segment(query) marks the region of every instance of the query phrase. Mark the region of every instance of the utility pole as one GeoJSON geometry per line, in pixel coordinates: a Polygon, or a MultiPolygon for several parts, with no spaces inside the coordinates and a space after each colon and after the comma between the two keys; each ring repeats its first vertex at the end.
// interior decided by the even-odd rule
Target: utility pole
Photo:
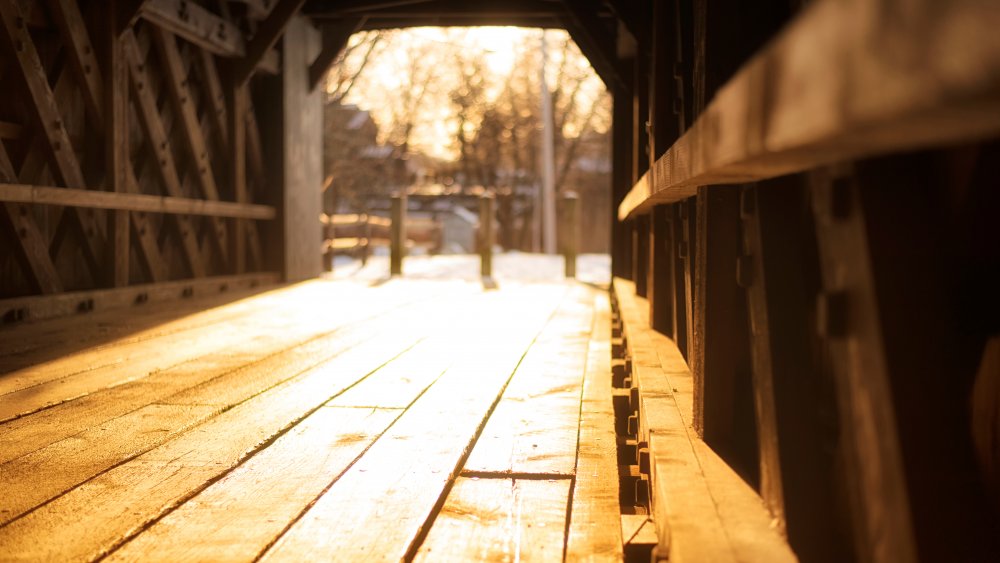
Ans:
{"type": "Polygon", "coordinates": [[[543,181],[541,197],[543,251],[547,254],[556,254],[556,242],[554,176],[554,124],[551,94],[548,87],[547,76],[547,54],[545,29],[541,37],[541,105],[543,126],[542,133],[542,155],[543,181]]]}

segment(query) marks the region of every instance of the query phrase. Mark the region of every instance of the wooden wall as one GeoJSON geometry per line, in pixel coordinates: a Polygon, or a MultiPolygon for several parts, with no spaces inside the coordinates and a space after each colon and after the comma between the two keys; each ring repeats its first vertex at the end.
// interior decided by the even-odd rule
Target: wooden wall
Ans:
{"type": "Polygon", "coordinates": [[[309,277],[319,272],[318,165],[321,155],[319,107],[307,70],[319,47],[308,21],[295,22],[295,32],[282,49],[279,39],[304,0],[228,2],[163,0],[3,0],[0,9],[0,159],[0,313],[8,322],[56,314],[45,296],[78,296],[80,310],[101,306],[115,290],[141,302],[163,292],[149,291],[169,282],[180,298],[202,291],[309,277]]]}

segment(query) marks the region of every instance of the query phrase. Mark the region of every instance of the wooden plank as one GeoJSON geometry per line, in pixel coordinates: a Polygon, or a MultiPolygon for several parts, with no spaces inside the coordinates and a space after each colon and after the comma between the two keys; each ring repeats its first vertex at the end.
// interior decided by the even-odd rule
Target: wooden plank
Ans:
{"type": "Polygon", "coordinates": [[[23,133],[24,129],[23,125],[0,120],[0,139],[16,140],[20,139],[23,133]]]}
{"type": "Polygon", "coordinates": [[[214,56],[209,51],[195,47],[193,55],[195,68],[205,89],[204,102],[218,142],[220,153],[225,154],[229,145],[230,134],[226,110],[227,104],[226,97],[214,56]]]}
{"type": "MultiPolygon", "coordinates": [[[[249,108],[248,100],[250,95],[247,87],[233,83],[226,91],[226,104],[229,108],[229,119],[227,125],[229,144],[227,148],[232,188],[236,202],[244,204],[249,200],[247,185],[247,172],[246,121],[245,116],[249,108]]],[[[233,261],[233,272],[240,273],[246,270],[247,237],[248,233],[246,222],[238,219],[232,222],[232,230],[230,254],[233,261]]]]}
{"type": "Polygon", "coordinates": [[[199,199],[132,193],[120,193],[18,184],[0,184],[0,201],[11,203],[25,203],[43,205],[54,205],[78,208],[102,209],[156,213],[207,216],[214,218],[224,217],[259,220],[272,220],[278,216],[275,207],[255,204],[227,202],[209,199],[199,199]]]}
{"type": "Polygon", "coordinates": [[[397,333],[384,340],[372,340],[221,413],[191,430],[127,462],[114,466],[68,492],[0,528],[0,545],[19,558],[48,558],[71,559],[93,558],[115,547],[183,501],[205,488],[208,483],[225,474],[319,408],[328,400],[393,357],[412,343],[412,338],[397,333]],[[45,538],[60,537],[60,542],[51,542],[45,538]],[[92,514],[105,516],[95,521],[92,514]]]}
{"type": "Polygon", "coordinates": [[[656,184],[647,198],[640,190],[618,208],[619,219],[646,211],[652,204],[675,201],[691,196],[699,185],[746,183],[867,156],[952,144],[996,135],[1000,130],[1000,107],[995,78],[1000,69],[1000,51],[995,32],[1000,25],[1000,6],[975,0],[958,0],[942,6],[932,1],[881,0],[877,2],[826,0],[810,4],[795,20],[725,84],[694,124],[656,164],[656,184]],[[883,14],[906,12],[905,21],[896,22],[883,14]]]}
{"type": "Polygon", "coordinates": [[[413,561],[554,561],[562,559],[570,480],[480,479],[458,478],[450,491],[443,507],[433,522],[429,533],[413,561]]]}
{"type": "MultiPolygon", "coordinates": [[[[149,217],[143,212],[130,212],[129,216],[131,228],[131,238],[135,240],[141,265],[151,284],[166,281],[169,274],[169,265],[162,256],[157,238],[157,234],[154,229],[149,217]]],[[[136,179],[130,161],[126,166],[126,188],[129,192],[134,194],[139,192],[139,185],[136,179]]]]}
{"type": "MultiPolygon", "coordinates": [[[[346,323],[377,314],[392,305],[398,306],[413,298],[389,292],[384,296],[386,303],[373,308],[360,303],[348,308],[343,302],[338,309],[328,309],[329,305],[318,306],[310,300],[302,303],[285,303],[279,316],[275,310],[264,309],[221,327],[212,327],[202,332],[201,338],[193,338],[191,334],[180,332],[159,339],[152,351],[146,342],[133,343],[117,348],[111,362],[107,362],[108,350],[84,352],[62,360],[8,374],[0,382],[4,400],[0,408],[0,420],[17,417],[97,391],[140,379],[152,372],[168,368],[220,349],[231,348],[245,341],[253,348],[253,342],[246,339],[249,334],[261,335],[262,341],[255,343],[266,351],[269,331],[282,332],[281,342],[304,341],[338,329],[346,323]],[[317,316],[318,312],[326,310],[326,314],[317,316]],[[67,369],[67,366],[83,366],[67,369]]],[[[253,382],[248,379],[232,384],[232,388],[220,390],[217,400],[224,401],[226,396],[235,394],[253,382]]]]}
{"type": "Polygon", "coordinates": [[[255,33],[246,46],[246,55],[243,60],[236,63],[236,69],[234,73],[234,79],[237,84],[245,84],[251,77],[254,71],[263,58],[274,46],[281,37],[286,27],[305,2],[305,0],[278,0],[266,19],[259,24],[255,33]]]}
{"type": "Polygon", "coordinates": [[[611,381],[610,306],[607,295],[600,294],[595,297],[594,328],[588,346],[586,368],[580,413],[580,428],[576,466],[567,538],[565,559],[569,561],[622,561],[623,536],[620,525],[619,484],[617,476],[617,451],[611,381]]]}
{"type": "Polygon", "coordinates": [[[214,293],[233,289],[262,286],[278,283],[279,277],[277,273],[262,272],[237,276],[218,276],[193,280],[183,280],[150,284],[136,285],[125,288],[69,292],[65,292],[48,296],[36,296],[4,299],[0,301],[0,318],[13,311],[22,311],[21,320],[33,320],[67,316],[99,309],[129,306],[141,302],[154,302],[214,293]]]}
{"type": "Polygon", "coordinates": [[[580,401],[587,356],[587,347],[593,327],[593,294],[585,286],[576,286],[528,351],[478,439],[463,469],[463,475],[574,475],[576,464],[580,401]]]}
{"type": "MultiPolygon", "coordinates": [[[[109,191],[121,194],[129,191],[129,171],[131,167],[129,135],[129,112],[130,108],[128,74],[129,70],[123,45],[119,37],[118,0],[111,0],[103,34],[105,44],[104,57],[105,77],[103,102],[107,119],[105,131],[105,165],[109,191]]],[[[111,264],[110,273],[111,285],[115,287],[128,286],[130,279],[130,213],[123,210],[114,210],[109,216],[110,260],[111,264]]],[[[56,0],[65,2],[70,0],[56,0]]]]}
{"type": "Polygon", "coordinates": [[[456,474],[481,425],[497,401],[522,355],[558,301],[560,288],[538,287],[513,299],[513,293],[500,300],[495,293],[487,294],[480,318],[504,319],[499,325],[479,326],[475,335],[468,334],[470,318],[464,317],[455,331],[456,362],[351,469],[346,472],[263,556],[263,560],[340,557],[346,560],[397,560],[414,554],[429,517],[441,502],[444,489],[456,474]],[[392,506],[391,527],[376,525],[386,517],[386,506],[392,506]],[[329,530],[350,530],[350,533],[328,534],[329,530]]]}
{"type": "Polygon", "coordinates": [[[246,54],[246,47],[242,32],[235,24],[209,11],[196,3],[179,0],[150,0],[141,7],[141,17],[154,25],[180,37],[216,55],[241,58],[246,54]]]}
{"type": "Polygon", "coordinates": [[[672,341],[648,327],[648,303],[633,295],[631,282],[615,277],[614,287],[632,360],[633,374],[639,387],[640,439],[648,442],[650,450],[651,503],[659,541],[656,555],[674,561],[796,561],[795,556],[779,532],[771,526],[772,518],[757,495],[694,431],[694,381],[685,361],[672,341]]]}
{"type": "Polygon", "coordinates": [[[269,446],[112,553],[106,561],[147,561],[152,555],[161,560],[252,560],[272,542],[329,484],[329,480],[339,475],[366,450],[399,415],[399,411],[383,409],[322,408],[295,426],[269,446]]]}
{"type": "Polygon", "coordinates": [[[31,509],[119,463],[135,456],[202,422],[217,412],[218,407],[199,405],[161,405],[154,404],[142,407],[124,416],[113,419],[28,454],[2,464],[4,495],[0,502],[0,524],[6,524],[31,509]]]}
{"type": "Polygon", "coordinates": [[[330,402],[329,406],[340,407],[367,408],[392,408],[403,409],[410,405],[414,398],[436,380],[450,365],[451,342],[449,338],[433,337],[427,339],[392,363],[377,372],[330,402]]]}

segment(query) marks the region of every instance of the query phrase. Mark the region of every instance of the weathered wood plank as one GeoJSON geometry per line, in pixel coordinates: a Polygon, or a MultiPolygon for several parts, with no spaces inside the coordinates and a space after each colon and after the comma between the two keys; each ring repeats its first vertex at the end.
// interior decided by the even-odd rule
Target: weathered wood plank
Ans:
{"type": "Polygon", "coordinates": [[[611,335],[610,306],[607,295],[596,295],[594,308],[595,314],[593,333],[589,342],[580,416],[580,430],[573,492],[566,546],[566,561],[621,561],[623,540],[620,521],[619,489],[614,411],[612,403],[611,366],[611,335]]]}
{"type": "Polygon", "coordinates": [[[478,479],[458,478],[433,523],[427,537],[420,547],[413,561],[556,561],[562,559],[570,480],[478,479]]]}
{"type": "Polygon", "coordinates": [[[782,536],[771,525],[772,519],[758,495],[696,435],[693,426],[694,379],[675,343],[648,327],[648,306],[644,300],[633,295],[631,282],[615,277],[614,287],[632,360],[633,374],[639,387],[640,439],[650,444],[651,502],[659,539],[658,556],[678,561],[796,561],[795,557],[782,536]]]}
{"type": "Polygon", "coordinates": [[[158,560],[251,561],[271,543],[329,484],[365,451],[399,415],[399,411],[380,409],[322,408],[298,424],[266,448],[111,554],[106,561],[148,561],[152,557],[158,560]]]}
{"type": "Polygon", "coordinates": [[[19,558],[91,559],[119,545],[137,532],[241,463],[271,441],[320,408],[328,400],[412,345],[414,338],[397,333],[388,340],[375,339],[297,375],[277,386],[221,413],[208,421],[137,457],[107,470],[68,492],[0,528],[0,545],[19,558]],[[102,514],[102,519],[94,520],[91,514],[102,514]],[[53,542],[47,539],[57,535],[61,541],[53,542]]]}
{"type": "Polygon", "coordinates": [[[656,164],[656,183],[646,196],[646,186],[638,187],[618,209],[619,219],[647,211],[653,204],[677,201],[693,195],[698,185],[747,183],[862,157],[944,145],[996,135],[1000,128],[1000,99],[997,95],[996,77],[1000,69],[1000,50],[995,31],[1000,25],[1000,6],[975,0],[959,0],[943,4],[932,1],[882,0],[878,2],[827,0],[813,3],[730,80],[692,126],[656,164]],[[885,15],[906,13],[902,19],[885,15]]]}
{"type": "Polygon", "coordinates": [[[316,502],[261,559],[266,560],[337,557],[347,560],[375,560],[396,561],[416,551],[414,543],[441,497],[444,489],[457,472],[481,425],[512,375],[518,361],[558,301],[560,291],[553,287],[514,299],[497,300],[489,293],[481,317],[503,319],[497,326],[480,327],[480,334],[470,335],[464,326],[456,326],[456,362],[400,419],[379,441],[316,502]],[[386,506],[391,506],[392,527],[376,525],[386,519],[386,506]],[[328,534],[329,530],[351,530],[343,534],[328,534]]]}
{"type": "Polygon", "coordinates": [[[83,189],[60,188],[32,185],[0,183],[0,201],[12,203],[27,203],[45,205],[56,205],[78,208],[101,209],[171,214],[195,215],[216,218],[226,217],[261,220],[271,220],[276,218],[277,212],[275,207],[255,204],[243,203],[132,193],[117,193],[83,189]]]}
{"type": "Polygon", "coordinates": [[[588,344],[593,325],[593,293],[584,286],[576,286],[528,351],[483,431],[463,469],[463,475],[541,474],[573,475],[576,464],[580,397],[586,363],[588,344]]]}
{"type": "Polygon", "coordinates": [[[157,26],[178,36],[214,54],[230,57],[243,57],[247,51],[242,32],[235,24],[209,11],[196,3],[177,0],[149,0],[142,8],[140,12],[142,18],[157,26]]]}
{"type": "Polygon", "coordinates": [[[406,408],[418,393],[434,382],[450,365],[450,339],[430,337],[398,359],[350,389],[330,402],[330,406],[362,408],[406,408]]]}
{"type": "Polygon", "coordinates": [[[138,409],[127,415],[113,419],[23,456],[0,465],[4,494],[0,502],[0,523],[5,524],[44,502],[57,496],[120,462],[127,460],[202,422],[217,412],[218,407],[199,405],[163,405],[151,404],[138,409]]]}
{"type": "MultiPolygon", "coordinates": [[[[115,354],[109,358],[108,350],[85,352],[44,365],[7,374],[0,382],[0,391],[4,400],[0,407],[0,420],[17,417],[97,391],[140,379],[153,372],[220,350],[224,350],[243,342],[252,346],[251,334],[260,338],[259,346],[265,346],[268,340],[282,342],[306,341],[334,331],[350,322],[373,317],[393,306],[398,307],[413,296],[383,294],[384,301],[374,308],[368,303],[352,303],[329,299],[322,306],[309,301],[305,294],[302,302],[280,304],[275,310],[261,309],[234,322],[190,332],[179,332],[157,339],[155,348],[147,342],[134,342],[114,349],[115,354]]],[[[230,389],[223,383],[213,404],[226,404],[224,397],[238,393],[240,389],[251,384],[249,380],[236,382],[230,389]]]]}

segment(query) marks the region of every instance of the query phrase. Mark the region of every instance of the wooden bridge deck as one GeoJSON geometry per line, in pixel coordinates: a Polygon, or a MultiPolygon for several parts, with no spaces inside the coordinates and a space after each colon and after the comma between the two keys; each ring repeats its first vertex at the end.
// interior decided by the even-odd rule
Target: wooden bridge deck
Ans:
{"type": "Polygon", "coordinates": [[[491,292],[470,281],[394,280],[377,286],[343,281],[314,281],[254,295],[141,307],[142,314],[98,313],[4,329],[0,342],[0,560],[400,560],[499,560],[620,559],[622,549],[609,362],[610,312],[607,292],[579,283],[506,283],[491,292]]]}

